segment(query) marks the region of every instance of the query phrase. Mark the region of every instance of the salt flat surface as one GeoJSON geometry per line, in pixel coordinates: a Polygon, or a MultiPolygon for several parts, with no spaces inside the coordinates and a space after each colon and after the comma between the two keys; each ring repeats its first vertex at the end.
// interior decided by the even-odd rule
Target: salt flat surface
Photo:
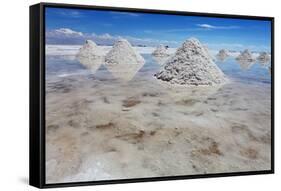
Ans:
{"type": "MultiPolygon", "coordinates": [[[[271,116],[270,77],[268,70],[270,63],[263,65],[256,62],[244,70],[241,63],[237,62],[234,57],[230,57],[223,62],[219,61],[214,62],[230,80],[231,82],[220,86],[200,87],[189,87],[167,86],[152,76],[163,67],[154,60],[151,54],[155,47],[135,48],[147,62],[140,68],[133,68],[125,70],[118,68],[118,72],[113,73],[103,64],[94,72],[88,69],[78,62],[75,55],[81,46],[47,46],[46,68],[46,183],[68,182],[153,177],[213,173],[264,170],[270,169],[271,116]],[[129,76],[121,80],[119,76],[129,76]]],[[[106,53],[112,48],[104,46],[102,52],[106,53]]]]}

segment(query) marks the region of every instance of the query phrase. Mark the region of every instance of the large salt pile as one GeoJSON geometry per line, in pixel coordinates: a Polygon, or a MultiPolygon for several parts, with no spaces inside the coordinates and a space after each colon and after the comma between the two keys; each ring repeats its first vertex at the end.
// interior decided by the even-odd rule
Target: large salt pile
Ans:
{"type": "Polygon", "coordinates": [[[257,60],[261,63],[268,63],[270,60],[271,59],[270,54],[269,54],[265,52],[261,52],[257,58],[257,60]]]}
{"type": "Polygon", "coordinates": [[[162,45],[160,45],[153,51],[152,55],[156,57],[168,57],[169,55],[167,50],[167,46],[166,48],[165,46],[161,44],[162,45]]]}
{"type": "Polygon", "coordinates": [[[94,72],[99,68],[102,63],[104,59],[102,53],[102,52],[98,46],[92,41],[90,40],[86,40],[85,44],[80,49],[76,57],[77,57],[78,61],[87,68],[94,72]]]}
{"type": "Polygon", "coordinates": [[[143,65],[145,62],[144,58],[137,52],[134,49],[129,42],[125,39],[119,39],[114,45],[110,51],[106,54],[105,59],[105,65],[106,67],[111,73],[114,77],[127,81],[131,80],[137,72],[143,65]]]}
{"type": "Polygon", "coordinates": [[[228,50],[224,49],[221,49],[216,56],[219,61],[224,61],[229,55],[229,54],[228,50]]]}
{"type": "Polygon", "coordinates": [[[173,84],[190,85],[212,85],[223,84],[226,80],[226,79],[223,73],[216,65],[213,61],[209,54],[207,49],[200,43],[200,41],[195,38],[190,38],[183,43],[181,47],[177,49],[176,53],[166,62],[163,69],[159,72],[155,74],[156,78],[165,81],[169,82],[173,84]]]}
{"type": "Polygon", "coordinates": [[[255,60],[251,52],[247,49],[243,51],[236,59],[237,60],[245,61],[254,62],[255,60]]]}

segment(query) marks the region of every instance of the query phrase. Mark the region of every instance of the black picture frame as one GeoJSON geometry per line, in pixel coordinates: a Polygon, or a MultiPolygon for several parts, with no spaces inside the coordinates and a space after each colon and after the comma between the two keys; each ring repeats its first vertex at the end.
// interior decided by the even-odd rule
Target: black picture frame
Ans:
{"type": "Polygon", "coordinates": [[[35,5],[30,6],[30,114],[30,120],[29,159],[29,184],[36,187],[41,188],[66,187],[71,186],[99,185],[102,184],[129,183],[153,181],[160,181],[186,179],[202,178],[221,177],[265,174],[270,174],[274,173],[274,17],[266,17],[242,15],[219,14],[209,13],[201,13],[163,10],[141,9],[97,6],[49,3],[40,3],[35,5]],[[254,20],[263,20],[271,22],[271,53],[272,57],[271,62],[271,143],[271,169],[262,171],[233,172],[229,173],[203,174],[179,176],[168,176],[162,177],[127,179],[94,181],[46,184],[45,177],[45,7],[68,8],[98,10],[135,12],[140,13],[168,14],[175,15],[197,16],[204,17],[231,18],[254,20]]]}

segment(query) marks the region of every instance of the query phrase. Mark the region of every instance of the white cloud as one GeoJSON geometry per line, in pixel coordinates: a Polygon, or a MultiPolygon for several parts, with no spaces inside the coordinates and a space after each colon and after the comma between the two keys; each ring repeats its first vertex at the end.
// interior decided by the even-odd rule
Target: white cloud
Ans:
{"type": "Polygon", "coordinates": [[[233,49],[234,50],[239,49],[243,49],[245,46],[243,44],[237,43],[209,43],[205,44],[208,45],[206,46],[212,49],[217,49],[215,50],[224,49],[222,48],[227,49],[231,49],[229,50],[233,49]]]}
{"type": "Polygon", "coordinates": [[[60,29],[55,29],[54,32],[57,33],[64,35],[72,35],[83,36],[83,33],[82,32],[78,32],[68,28],[58,28],[60,29]]]}
{"type": "Polygon", "coordinates": [[[71,11],[67,10],[69,11],[60,11],[59,14],[61,15],[70,18],[68,17],[73,18],[80,18],[84,15],[80,12],[78,11],[71,11]]]}
{"type": "Polygon", "coordinates": [[[124,36],[112,35],[108,33],[100,34],[90,33],[88,34],[80,32],[67,28],[59,28],[61,29],[50,30],[52,31],[47,31],[46,36],[46,40],[47,44],[82,44],[86,41],[84,40],[90,39],[94,41],[98,44],[107,45],[111,45],[116,41],[121,38],[125,38],[131,43],[134,45],[156,46],[160,44],[164,44],[172,46],[178,45],[178,42],[174,41],[162,40],[146,38],[139,38],[131,36],[124,36]]]}
{"type": "Polygon", "coordinates": [[[100,35],[95,35],[98,37],[102,39],[112,39],[116,38],[107,33],[104,34],[100,35]]]}
{"type": "Polygon", "coordinates": [[[111,11],[113,12],[109,12],[113,15],[118,16],[125,16],[138,17],[141,15],[136,13],[130,12],[119,12],[115,11],[117,12],[111,11]]]}
{"type": "Polygon", "coordinates": [[[219,50],[224,48],[225,49],[232,50],[241,51],[245,49],[248,49],[252,51],[270,51],[270,47],[269,46],[259,45],[247,45],[239,43],[207,43],[206,46],[211,49],[215,50],[219,50]]]}
{"type": "Polygon", "coordinates": [[[237,29],[241,27],[235,26],[218,26],[207,24],[197,24],[198,27],[205,29],[237,29]]]}
{"type": "Polygon", "coordinates": [[[197,26],[202,27],[200,28],[212,29],[217,27],[207,24],[198,24],[197,26]]]}

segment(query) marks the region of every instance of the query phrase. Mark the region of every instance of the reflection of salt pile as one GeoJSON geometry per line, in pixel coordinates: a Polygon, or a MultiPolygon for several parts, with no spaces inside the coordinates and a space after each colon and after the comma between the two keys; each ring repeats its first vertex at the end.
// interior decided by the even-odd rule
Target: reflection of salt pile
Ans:
{"type": "Polygon", "coordinates": [[[161,45],[156,48],[152,54],[153,58],[157,63],[161,65],[165,63],[170,55],[169,54],[167,48],[166,46],[165,48],[165,46],[161,44],[161,45]]]}
{"type": "Polygon", "coordinates": [[[145,62],[145,61],[141,55],[135,51],[128,41],[124,39],[121,39],[116,42],[111,50],[106,54],[105,59],[105,65],[106,67],[111,73],[114,77],[127,81],[131,80],[135,75],[140,68],[142,67],[145,62]]]}
{"type": "Polygon", "coordinates": [[[86,40],[86,41],[82,48],[80,48],[80,49],[76,57],[77,57],[78,61],[87,68],[94,72],[99,68],[103,61],[102,51],[99,48],[94,42],[90,40],[86,40]]]}
{"type": "Polygon", "coordinates": [[[216,56],[219,61],[225,61],[225,60],[229,55],[229,54],[228,50],[224,49],[221,49],[216,56]]]}
{"type": "Polygon", "coordinates": [[[271,59],[270,54],[269,54],[265,52],[261,52],[257,58],[257,60],[261,63],[268,63],[270,60],[271,59]]]}
{"type": "Polygon", "coordinates": [[[221,84],[225,82],[226,80],[223,73],[215,64],[210,56],[207,49],[195,38],[192,38],[185,41],[180,48],[178,48],[174,56],[169,59],[165,64],[163,69],[159,73],[155,74],[156,78],[169,82],[173,84],[192,85],[210,85],[221,84]]]}
{"type": "Polygon", "coordinates": [[[153,60],[157,61],[155,62],[158,63],[160,65],[162,65],[167,61],[169,57],[157,57],[153,56],[153,58],[152,56],[153,60]]]}
{"type": "Polygon", "coordinates": [[[169,55],[167,49],[164,45],[160,44],[162,45],[158,46],[152,54],[153,56],[158,57],[168,57],[169,55]]]}
{"type": "Polygon", "coordinates": [[[237,60],[245,61],[254,62],[255,60],[251,52],[247,49],[243,51],[236,59],[237,60]]]}
{"type": "Polygon", "coordinates": [[[271,70],[271,66],[269,66],[268,69],[269,74],[271,75],[272,71],[271,70]]]}
{"type": "Polygon", "coordinates": [[[241,69],[246,70],[250,69],[251,67],[255,62],[255,60],[251,52],[247,49],[243,51],[236,59],[240,65],[241,69]]]}
{"type": "Polygon", "coordinates": [[[239,64],[242,70],[248,70],[256,63],[254,61],[244,60],[237,60],[237,61],[239,64]]]}

